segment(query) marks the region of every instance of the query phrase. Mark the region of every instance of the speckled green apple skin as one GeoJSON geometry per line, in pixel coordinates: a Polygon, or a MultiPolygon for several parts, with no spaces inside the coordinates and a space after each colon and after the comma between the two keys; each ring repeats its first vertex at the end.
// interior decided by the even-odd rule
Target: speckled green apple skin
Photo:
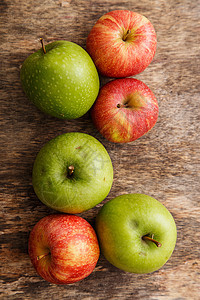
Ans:
{"type": "Polygon", "coordinates": [[[32,177],[32,181],[35,192],[39,199],[46,205],[55,210],[67,213],[80,213],[93,207],[102,201],[108,194],[111,188],[113,180],[113,169],[111,160],[104,146],[96,139],[90,135],[78,132],[73,132],[60,135],[49,141],[42,147],[37,156],[34,163],[32,177]],[[70,178],[68,175],[68,167],[74,165],[74,173],[70,178]]]}
{"type": "Polygon", "coordinates": [[[116,197],[105,204],[101,209],[96,219],[96,228],[102,253],[108,261],[116,267],[125,271],[133,273],[150,273],[159,269],[165,264],[170,257],[175,247],[177,234],[175,222],[171,214],[165,206],[155,199],[149,196],[142,194],[129,194],[116,197]],[[151,241],[145,241],[141,238],[145,235],[151,236],[153,233],[155,240],[162,244],[162,246],[158,247],[151,241]]]}
{"type": "Polygon", "coordinates": [[[42,111],[57,118],[66,119],[75,119],[85,114],[92,106],[99,92],[99,77],[95,66],[92,60],[88,54],[83,48],[76,44],[68,41],[56,41],[46,45],[46,55],[42,49],[41,49],[29,56],[24,62],[22,66],[20,75],[22,86],[28,98],[42,111]]]}

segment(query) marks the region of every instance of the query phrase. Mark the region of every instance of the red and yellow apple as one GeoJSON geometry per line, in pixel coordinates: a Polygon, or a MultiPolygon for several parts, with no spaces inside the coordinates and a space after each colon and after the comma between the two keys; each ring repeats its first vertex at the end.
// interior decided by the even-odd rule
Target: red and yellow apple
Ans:
{"type": "Polygon", "coordinates": [[[68,284],[76,282],[83,279],[92,273],[95,267],[99,257],[100,252],[97,237],[95,232],[91,225],[84,219],[76,215],[58,214],[52,214],[54,215],[49,215],[41,219],[34,227],[30,234],[29,241],[29,255],[32,263],[39,275],[47,281],[57,284],[68,284]]]}
{"type": "Polygon", "coordinates": [[[105,84],[101,89],[97,99],[91,111],[91,114],[93,122],[98,131],[108,140],[112,142],[121,143],[132,142],[145,134],[154,126],[157,120],[159,110],[157,101],[153,93],[148,86],[139,80],[131,78],[126,78],[122,79],[116,79],[105,84]]]}
{"type": "Polygon", "coordinates": [[[87,38],[86,48],[93,60],[98,70],[102,75],[110,77],[126,77],[135,75],[145,70],[152,60],[156,51],[156,45],[157,43],[155,30],[151,22],[144,16],[138,13],[127,10],[116,10],[107,13],[100,18],[93,27],[87,38]]]}

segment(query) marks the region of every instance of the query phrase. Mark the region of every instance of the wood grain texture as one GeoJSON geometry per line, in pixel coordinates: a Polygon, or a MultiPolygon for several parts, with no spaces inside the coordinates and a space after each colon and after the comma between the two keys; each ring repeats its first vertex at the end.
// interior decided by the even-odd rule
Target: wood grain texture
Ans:
{"type": "MultiPolygon", "coordinates": [[[[145,0],[141,1],[107,0],[85,0],[43,0],[1,0],[0,5],[1,38],[0,55],[1,110],[0,114],[1,132],[1,175],[0,262],[0,299],[157,299],[166,300],[199,299],[200,281],[200,249],[199,245],[200,211],[199,185],[200,181],[199,124],[200,117],[199,108],[199,59],[200,29],[199,24],[200,2],[185,0],[145,0]],[[109,196],[95,208],[80,215],[85,218],[93,225],[98,209],[106,202],[118,195],[126,193],[145,193],[158,199],[170,210],[176,221],[178,232],[177,245],[171,258],[162,269],[151,274],[139,275],[122,272],[111,265],[101,256],[94,272],[86,279],[78,283],[66,286],[57,286],[47,283],[37,275],[30,262],[27,252],[27,244],[30,231],[38,220],[53,212],[38,200],[32,188],[31,179],[32,166],[37,153],[45,142],[59,134],[72,131],[80,131],[93,135],[103,143],[111,156],[114,168],[114,183],[109,196]],[[150,132],[133,143],[122,145],[112,144],[101,137],[93,127],[89,113],[77,120],[65,121],[44,115],[27,100],[21,88],[19,77],[20,66],[27,56],[39,48],[39,40],[41,36],[48,42],[60,39],[70,40],[85,48],[86,38],[97,19],[106,12],[115,9],[128,9],[136,11],[148,17],[154,25],[158,40],[157,52],[153,61],[145,71],[136,77],[146,83],[155,94],[158,100],[160,111],[158,122],[150,132]]],[[[108,79],[100,77],[102,86],[108,79]]]]}

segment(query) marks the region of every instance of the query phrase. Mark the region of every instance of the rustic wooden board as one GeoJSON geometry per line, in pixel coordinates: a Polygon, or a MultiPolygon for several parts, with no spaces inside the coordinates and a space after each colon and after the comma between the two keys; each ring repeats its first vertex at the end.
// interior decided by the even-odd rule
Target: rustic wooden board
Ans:
{"type": "MultiPolygon", "coordinates": [[[[200,264],[199,229],[200,225],[199,170],[200,163],[199,140],[199,27],[200,1],[156,0],[131,1],[117,0],[104,1],[80,0],[43,0],[2,0],[0,3],[1,41],[0,45],[1,83],[1,209],[0,230],[1,234],[0,263],[0,299],[140,299],[199,299],[200,281],[199,270],[200,264]],[[115,173],[113,187],[107,199],[95,208],[81,215],[93,224],[99,208],[107,201],[120,194],[137,192],[148,194],[158,199],[171,211],[177,224],[178,238],[175,250],[171,258],[163,268],[151,274],[138,275],[122,272],[108,263],[102,255],[94,272],[86,279],[78,283],[66,286],[57,286],[47,283],[37,275],[30,262],[27,252],[27,242],[30,231],[39,219],[53,212],[38,200],[32,188],[31,179],[32,166],[37,153],[44,143],[59,134],[71,131],[80,131],[93,135],[105,145],[112,159],[115,173]],[[150,66],[141,74],[135,77],[146,83],[154,92],[159,102],[160,112],[157,124],[148,134],[130,144],[120,145],[109,143],[97,133],[92,124],[89,113],[77,120],[65,121],[44,115],[27,100],[20,86],[19,74],[20,66],[26,57],[40,47],[38,39],[42,36],[48,42],[60,39],[66,39],[77,43],[84,48],[89,31],[100,16],[113,9],[130,9],[145,15],[153,22],[157,33],[158,43],[156,55],[150,66]]],[[[101,85],[106,82],[107,78],[101,78],[101,85]]]]}

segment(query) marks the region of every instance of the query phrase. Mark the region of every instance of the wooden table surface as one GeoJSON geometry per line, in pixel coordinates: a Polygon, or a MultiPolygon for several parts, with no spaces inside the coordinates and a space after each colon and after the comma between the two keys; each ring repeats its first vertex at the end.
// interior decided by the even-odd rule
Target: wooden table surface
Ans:
{"type": "MultiPolygon", "coordinates": [[[[200,226],[199,169],[200,164],[199,141],[199,83],[200,79],[199,68],[199,29],[200,1],[178,0],[145,0],[141,1],[107,0],[103,1],[81,0],[2,0],[0,4],[1,14],[0,52],[1,78],[1,214],[0,223],[0,299],[152,299],[173,300],[190,299],[200,299],[200,249],[199,245],[200,237],[199,230],[200,226]],[[178,232],[176,248],[170,260],[159,270],[151,274],[141,275],[126,273],[114,267],[101,255],[95,270],[89,277],[80,282],[71,285],[59,286],[46,282],[37,275],[30,262],[27,251],[28,236],[33,227],[42,217],[54,212],[41,203],[34,193],[31,181],[32,166],[37,153],[46,142],[59,134],[73,131],[85,132],[94,136],[101,141],[110,154],[114,168],[114,183],[109,195],[100,205],[80,215],[93,225],[97,212],[104,203],[117,196],[126,193],[144,193],[154,197],[160,201],[170,210],[176,221],[178,232]],[[98,18],[105,13],[115,9],[129,9],[147,16],[153,24],[157,33],[158,45],[154,60],[144,72],[136,76],[151,88],[158,100],[160,111],[158,121],[153,129],[147,134],[134,142],[122,145],[108,142],[93,128],[89,113],[79,119],[70,121],[60,120],[43,114],[29,102],[22,90],[19,77],[20,67],[26,57],[40,47],[39,38],[43,37],[46,42],[62,39],[72,41],[85,48],[87,35],[98,18]]],[[[101,77],[101,85],[109,80],[101,77]]]]}

